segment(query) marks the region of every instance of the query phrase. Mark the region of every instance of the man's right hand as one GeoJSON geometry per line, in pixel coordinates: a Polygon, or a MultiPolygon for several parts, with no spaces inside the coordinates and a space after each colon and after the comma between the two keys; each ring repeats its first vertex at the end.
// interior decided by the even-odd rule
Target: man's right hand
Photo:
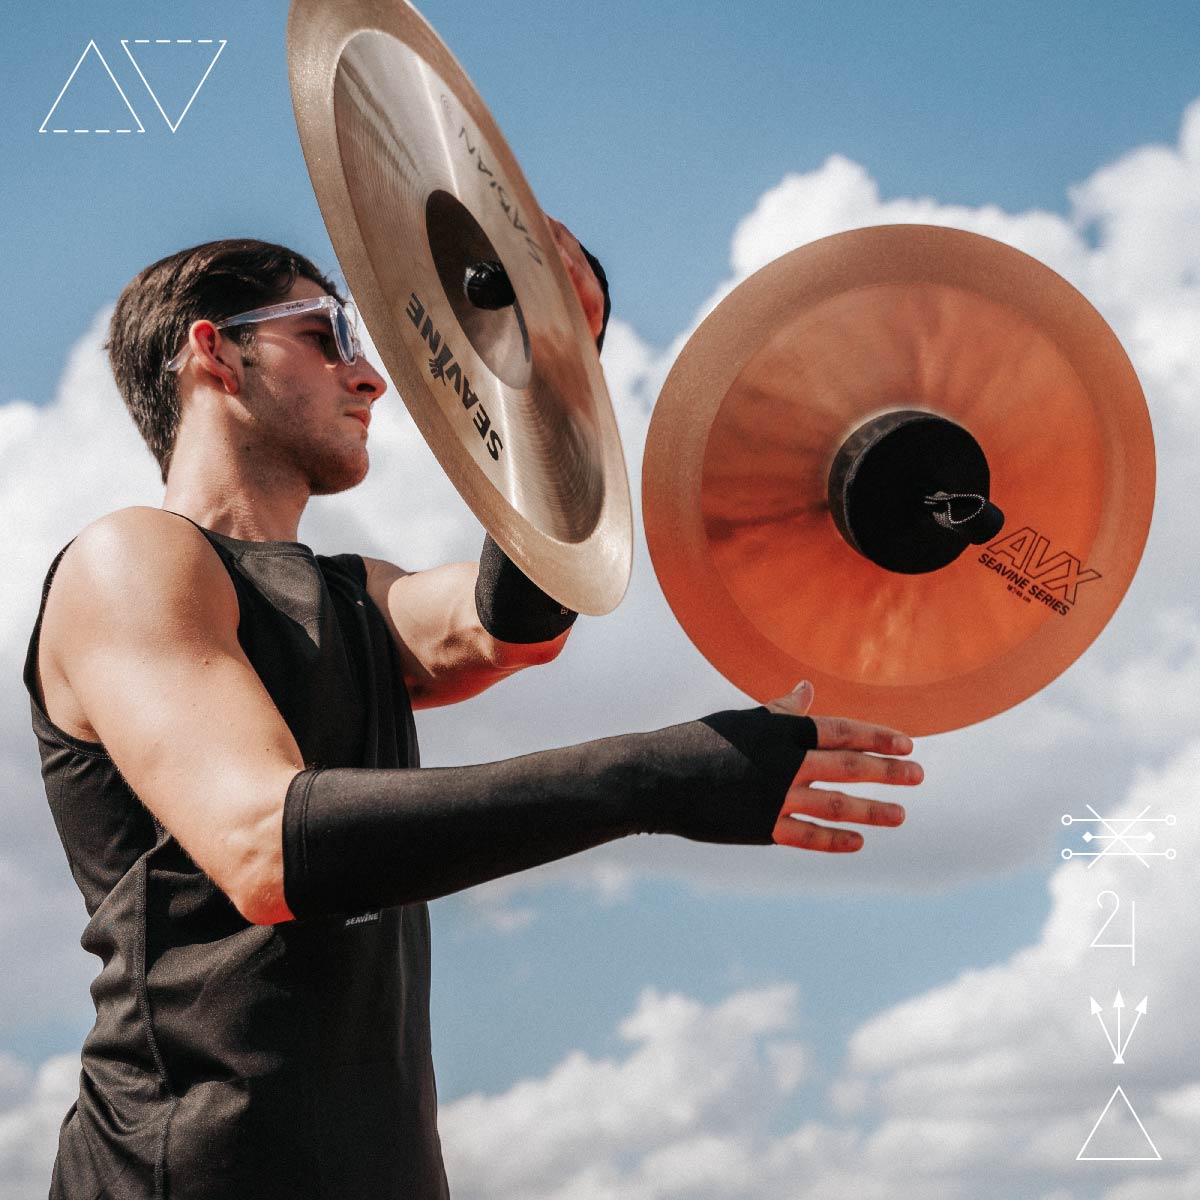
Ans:
{"type": "MultiPolygon", "coordinates": [[[[815,717],[817,748],[809,751],[787,794],[772,835],[775,843],[797,848],[839,853],[859,851],[864,837],[857,831],[835,828],[799,818],[812,817],[827,821],[895,827],[906,819],[902,805],[854,796],[841,791],[812,787],[816,782],[853,783],[867,782],[906,786],[918,785],[924,778],[923,768],[915,761],[886,756],[911,754],[913,747],[911,738],[895,730],[844,717],[815,717]]],[[[793,692],[766,706],[772,713],[805,716],[813,700],[813,687],[805,680],[793,692]]]]}
{"type": "Polygon", "coordinates": [[[578,240],[566,226],[552,217],[547,216],[547,221],[561,260],[576,293],[592,336],[600,344],[605,327],[605,299],[606,291],[588,260],[578,240]]]}

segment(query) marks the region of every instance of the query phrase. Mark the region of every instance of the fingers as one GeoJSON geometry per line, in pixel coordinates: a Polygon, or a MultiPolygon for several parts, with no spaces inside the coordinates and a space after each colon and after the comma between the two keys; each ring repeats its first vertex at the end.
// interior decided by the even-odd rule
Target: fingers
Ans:
{"type": "Polygon", "coordinates": [[[903,806],[848,795],[844,793],[804,787],[791,790],[772,831],[775,844],[828,853],[850,853],[858,851],[864,844],[863,836],[856,831],[821,825],[811,821],[798,819],[796,813],[828,820],[893,827],[902,823],[905,817],[903,806]]]}
{"type": "MultiPolygon", "coordinates": [[[[859,797],[841,791],[808,787],[811,781],[889,784],[907,786],[919,784],[925,776],[919,763],[887,756],[911,754],[914,745],[910,737],[894,729],[844,717],[814,717],[818,748],[808,752],[782,807],[772,835],[776,844],[828,853],[854,853],[863,847],[863,837],[858,832],[799,819],[800,815],[828,821],[892,827],[902,824],[906,814],[902,805],[859,797]]],[[[772,712],[800,716],[806,715],[813,700],[812,684],[803,680],[791,693],[765,706],[772,712]]]]}
{"type": "Polygon", "coordinates": [[[905,755],[911,753],[913,746],[911,738],[899,731],[850,718],[817,716],[813,718],[817,728],[818,746],[821,750],[833,750],[846,749],[884,754],[896,754],[905,755]]]}
{"type": "Polygon", "coordinates": [[[776,823],[773,833],[773,839],[776,844],[802,849],[831,853],[852,853],[861,849],[863,842],[862,835],[854,831],[822,826],[811,822],[798,820],[782,815],[776,823]]]}
{"type": "Polygon", "coordinates": [[[557,244],[561,247],[572,247],[577,251],[580,244],[565,224],[547,214],[546,219],[557,244]]]}
{"type": "Polygon", "coordinates": [[[868,754],[857,750],[834,750],[816,749],[808,752],[796,777],[796,783],[804,785],[815,781],[839,783],[875,783],[904,786],[915,786],[924,779],[923,768],[916,762],[868,754]]]}
{"type": "Polygon", "coordinates": [[[838,791],[805,787],[794,787],[789,793],[781,810],[780,817],[790,817],[799,814],[829,821],[892,827],[902,824],[905,818],[905,809],[898,804],[854,796],[838,791]]]}
{"type": "Polygon", "coordinates": [[[595,274],[583,254],[578,241],[566,226],[552,217],[546,216],[561,259],[584,312],[585,318],[593,337],[598,337],[603,326],[604,302],[604,292],[595,274]]]}
{"type": "Polygon", "coordinates": [[[780,714],[802,716],[806,714],[813,700],[814,693],[812,684],[804,679],[788,695],[766,704],[767,710],[780,714]]]}
{"type": "MultiPolygon", "coordinates": [[[[877,753],[906,755],[913,751],[912,739],[900,731],[851,718],[818,716],[813,718],[818,734],[818,746],[822,749],[847,749],[877,753]]],[[[776,713],[801,716],[808,713],[814,698],[813,684],[804,679],[787,695],[766,704],[768,710],[776,713]]]]}

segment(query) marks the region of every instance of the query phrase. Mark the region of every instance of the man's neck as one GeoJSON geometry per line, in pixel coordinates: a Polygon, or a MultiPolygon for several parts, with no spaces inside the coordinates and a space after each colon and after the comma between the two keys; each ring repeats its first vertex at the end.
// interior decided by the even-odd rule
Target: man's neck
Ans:
{"type": "Polygon", "coordinates": [[[190,518],[206,528],[233,538],[251,541],[297,541],[299,522],[308,499],[308,490],[298,480],[292,487],[269,487],[258,481],[249,481],[230,471],[228,461],[219,466],[205,465],[192,461],[172,462],[162,507],[190,518]]]}

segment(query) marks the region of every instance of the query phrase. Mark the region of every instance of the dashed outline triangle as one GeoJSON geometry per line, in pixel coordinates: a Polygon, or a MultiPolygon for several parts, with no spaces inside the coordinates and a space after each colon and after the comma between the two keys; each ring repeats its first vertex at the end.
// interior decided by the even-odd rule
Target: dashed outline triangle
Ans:
{"type": "MultiPolygon", "coordinates": [[[[94,40],[90,39],[39,128],[38,133],[47,133],[47,124],[70,86],[89,51],[94,51],[137,126],[136,132],[145,133],[144,127],[94,40]]],[[[70,132],[91,132],[91,130],[71,130],[70,132]]],[[[67,130],[52,130],[48,132],[68,132],[67,130]]],[[[115,132],[133,132],[129,130],[118,130],[115,132]]]]}
{"type": "MultiPolygon", "coordinates": [[[[228,42],[228,39],[220,39],[217,51],[176,121],[172,122],[165,112],[154,91],[130,49],[130,39],[122,38],[121,44],[159,111],[172,133],[176,132],[208,77],[228,42]]],[[[177,44],[190,44],[193,39],[175,39],[177,44]]],[[[198,44],[213,39],[195,39],[198,44]]],[[[150,39],[134,39],[135,43],[147,41],[150,39]]],[[[155,39],[160,42],[168,39],[155,39]]]]}
{"type": "Polygon", "coordinates": [[[1124,1092],[1122,1087],[1118,1085],[1100,1115],[1076,1157],[1076,1161],[1162,1161],[1161,1156],[1133,1107],[1124,1092]],[[1093,1138],[1108,1114],[1118,1093],[1153,1153],[1149,1155],[1133,1155],[1111,1156],[1088,1155],[1085,1153],[1093,1138]]]}

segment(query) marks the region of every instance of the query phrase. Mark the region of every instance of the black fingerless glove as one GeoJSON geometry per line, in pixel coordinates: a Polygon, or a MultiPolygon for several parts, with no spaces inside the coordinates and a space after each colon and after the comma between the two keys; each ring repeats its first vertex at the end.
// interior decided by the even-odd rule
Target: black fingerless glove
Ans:
{"type": "Polygon", "coordinates": [[[495,638],[509,643],[531,644],[549,641],[566,631],[579,615],[547,595],[520,570],[488,534],[481,553],[475,593],[476,609],[484,629],[495,638]]]}
{"type": "Polygon", "coordinates": [[[698,720],[640,736],[640,747],[629,759],[639,806],[652,823],[642,826],[646,832],[669,833],[699,841],[719,843],[769,844],[785,796],[808,751],[816,747],[816,727],[812,719],[773,713],[763,707],[747,710],[726,710],[698,720]]]}
{"type": "Polygon", "coordinates": [[[778,715],[761,708],[727,712],[649,733],[625,735],[480,766],[433,769],[308,769],[295,776],[286,795],[283,825],[284,889],[289,909],[298,917],[346,913],[427,900],[637,832],[668,833],[708,842],[768,844],[787,791],[808,750],[816,745],[816,727],[809,718],[778,715]]]}

